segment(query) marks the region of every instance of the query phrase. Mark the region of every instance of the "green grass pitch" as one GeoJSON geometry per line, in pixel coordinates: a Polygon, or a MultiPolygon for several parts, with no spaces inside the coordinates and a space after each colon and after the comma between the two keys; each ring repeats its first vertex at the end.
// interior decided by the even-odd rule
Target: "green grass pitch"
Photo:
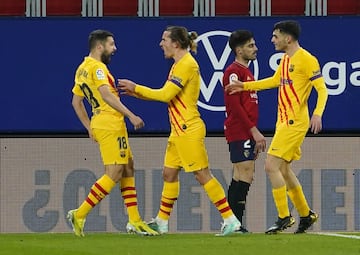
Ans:
{"type": "Polygon", "coordinates": [[[356,238],[347,238],[336,236],[330,236],[310,234],[295,235],[283,233],[275,235],[267,235],[258,233],[245,235],[237,234],[224,237],[217,237],[212,234],[170,234],[159,236],[149,236],[130,235],[123,233],[86,233],[85,238],[79,238],[69,233],[47,233],[37,234],[32,233],[30,234],[0,234],[0,255],[37,255],[41,254],[58,255],[93,255],[121,254],[130,255],[231,255],[258,255],[262,254],[269,255],[280,255],[284,254],[297,255],[342,255],[360,255],[360,233],[354,233],[348,234],[356,238]]]}

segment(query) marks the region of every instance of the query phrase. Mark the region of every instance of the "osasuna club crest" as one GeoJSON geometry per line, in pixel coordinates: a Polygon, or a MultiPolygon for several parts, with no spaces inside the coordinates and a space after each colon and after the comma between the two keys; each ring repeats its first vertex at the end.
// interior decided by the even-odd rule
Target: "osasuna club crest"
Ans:
{"type": "MultiPolygon", "coordinates": [[[[204,80],[203,75],[201,76],[201,80],[200,91],[203,97],[204,101],[198,101],[198,106],[204,109],[211,111],[225,111],[225,105],[214,105],[211,100],[216,97],[221,97],[224,95],[214,95],[216,86],[221,86],[223,74],[223,72],[226,67],[226,63],[228,62],[229,58],[233,58],[233,54],[231,54],[231,50],[227,42],[231,32],[225,31],[215,30],[217,31],[210,31],[199,35],[196,41],[198,45],[202,44],[206,52],[206,55],[209,59],[212,66],[213,70],[210,80],[204,80]],[[223,45],[216,44],[217,47],[214,47],[212,40],[218,36],[222,36],[226,37],[223,45]]],[[[257,60],[254,60],[253,63],[254,76],[256,80],[259,72],[258,64],[257,60]]],[[[201,59],[198,59],[200,67],[201,69],[201,59]]],[[[216,91],[222,91],[221,89],[216,91]]]]}
{"type": "Polygon", "coordinates": [[[248,158],[250,155],[250,151],[248,150],[244,150],[244,152],[243,153],[245,158],[248,158]]]}

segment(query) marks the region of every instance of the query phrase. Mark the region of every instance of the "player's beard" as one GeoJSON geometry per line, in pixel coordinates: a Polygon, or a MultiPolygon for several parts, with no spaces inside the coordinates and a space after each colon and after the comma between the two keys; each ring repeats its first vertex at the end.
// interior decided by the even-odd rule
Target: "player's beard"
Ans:
{"type": "Polygon", "coordinates": [[[245,56],[244,59],[248,62],[256,60],[256,55],[252,54],[252,55],[245,56]]]}
{"type": "Polygon", "coordinates": [[[111,59],[111,54],[106,52],[103,52],[101,56],[101,60],[105,65],[106,63],[106,65],[110,63],[111,59]]]}

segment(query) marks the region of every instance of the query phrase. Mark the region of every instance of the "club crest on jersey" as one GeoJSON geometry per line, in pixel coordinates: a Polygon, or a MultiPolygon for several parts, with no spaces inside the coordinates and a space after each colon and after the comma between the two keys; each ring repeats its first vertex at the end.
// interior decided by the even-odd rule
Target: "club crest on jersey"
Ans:
{"type": "Polygon", "coordinates": [[[105,75],[103,70],[101,69],[97,69],[96,71],[96,75],[99,81],[100,80],[104,80],[105,79],[105,75]]]}
{"type": "Polygon", "coordinates": [[[295,67],[292,63],[289,68],[289,72],[293,72],[295,67]]]}

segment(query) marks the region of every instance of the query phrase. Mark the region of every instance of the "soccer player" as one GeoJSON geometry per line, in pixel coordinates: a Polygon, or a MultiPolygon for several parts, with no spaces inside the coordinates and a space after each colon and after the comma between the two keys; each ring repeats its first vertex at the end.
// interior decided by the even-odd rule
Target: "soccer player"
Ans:
{"type": "Polygon", "coordinates": [[[231,94],[245,90],[260,90],[278,87],[278,110],[276,127],[274,136],[268,151],[267,157],[265,163],[265,169],[272,185],[272,191],[274,200],[278,213],[278,219],[271,227],[267,229],[266,233],[270,234],[277,233],[291,226],[295,223],[295,219],[291,215],[288,205],[288,196],[299,213],[300,221],[297,229],[294,233],[305,233],[308,228],[318,219],[318,214],[311,210],[304,195],[301,184],[291,168],[291,161],[301,159],[301,146],[309,128],[315,134],[319,133],[322,128],[322,115],[326,105],[328,94],[324,79],[321,73],[320,67],[317,59],[307,51],[300,46],[298,40],[300,33],[300,26],[298,22],[289,20],[278,22],[274,26],[271,40],[277,50],[285,52],[281,60],[278,68],[273,76],[262,80],[249,82],[232,81],[230,85],[226,89],[231,94]],[[308,100],[312,88],[315,88],[317,95],[317,102],[311,118],[309,117],[308,100]]]}
{"type": "MultiPolygon", "coordinates": [[[[224,133],[229,146],[230,159],[233,164],[233,176],[228,191],[228,202],[236,217],[237,217],[241,223],[246,205],[246,199],[249,189],[254,177],[255,163],[258,153],[264,151],[266,146],[266,142],[265,138],[257,128],[258,116],[258,99],[256,91],[245,91],[230,95],[225,92],[224,97],[226,112],[226,118],[224,124],[224,133]]],[[[258,49],[256,46],[253,34],[249,31],[245,30],[238,30],[231,33],[229,40],[229,45],[235,56],[235,60],[225,69],[223,77],[223,86],[229,84],[232,80],[249,81],[253,81],[254,78],[249,68],[249,62],[256,59],[258,49]]],[[[244,233],[249,232],[245,227],[241,226],[239,232],[244,233]]]]}
{"type": "Polygon", "coordinates": [[[152,89],[135,83],[129,80],[123,79],[119,79],[119,86],[127,93],[144,99],[160,101],[168,103],[168,110],[171,127],[171,132],[169,137],[164,160],[163,178],[164,182],[159,212],[154,220],[148,225],[160,233],[168,233],[168,222],[173,206],[179,195],[179,172],[182,168],[187,172],[192,172],[197,180],[203,187],[211,201],[219,211],[224,220],[220,235],[227,235],[234,232],[240,228],[241,224],[233,213],[227,201],[223,187],[213,175],[209,169],[208,157],[204,142],[206,132],[205,125],[199,114],[197,107],[197,103],[200,91],[200,76],[199,67],[196,61],[190,53],[188,49],[196,53],[197,45],[194,40],[198,37],[195,31],[189,33],[185,27],[175,26],[171,26],[166,28],[162,35],[160,46],[164,53],[165,58],[174,60],[167,80],[162,88],[158,89],[152,89]]]}
{"type": "Polygon", "coordinates": [[[105,169],[105,173],[95,182],[86,198],[79,208],[68,212],[67,217],[71,224],[75,235],[80,237],[85,236],[83,232],[86,216],[104,197],[108,195],[117,183],[120,182],[121,192],[129,217],[129,222],[126,227],[128,232],[133,232],[146,235],[157,235],[158,233],[150,228],[142,220],[139,214],[137,204],[137,198],[135,186],[134,173],[132,154],[129,144],[127,130],[124,117],[128,117],[135,129],[143,128],[144,124],[143,120],[129,110],[126,106],[121,103],[113,77],[107,67],[116,49],[113,33],[103,30],[95,30],[89,34],[89,43],[90,53],[84,60],[77,69],[75,76],[75,84],[72,90],[73,94],[72,105],[77,115],[81,122],[87,130],[90,137],[98,143],[102,159],[105,169]],[[83,102],[85,97],[91,106],[93,115],[90,121],[83,102]]]}

